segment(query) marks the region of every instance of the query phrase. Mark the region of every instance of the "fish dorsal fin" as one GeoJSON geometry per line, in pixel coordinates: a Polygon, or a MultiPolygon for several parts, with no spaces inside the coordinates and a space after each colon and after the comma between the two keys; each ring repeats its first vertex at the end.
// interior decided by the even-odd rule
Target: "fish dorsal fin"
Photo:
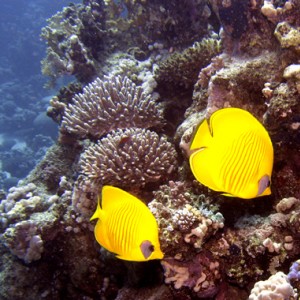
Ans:
{"type": "Polygon", "coordinates": [[[190,147],[190,150],[194,150],[208,147],[208,146],[211,142],[212,136],[212,132],[210,127],[209,126],[207,119],[204,119],[203,121],[199,123],[194,132],[194,133],[190,147]]]}
{"type": "Polygon", "coordinates": [[[123,203],[127,201],[135,201],[138,199],[137,198],[123,190],[119,188],[112,186],[107,185],[103,187],[102,192],[102,197],[101,206],[103,210],[107,210],[111,207],[120,205],[120,203],[123,203]]]}
{"type": "Polygon", "coordinates": [[[215,130],[215,135],[224,137],[229,136],[233,136],[237,132],[245,131],[247,127],[252,129],[258,125],[261,126],[258,120],[251,114],[247,111],[239,108],[223,108],[213,113],[210,118],[210,122],[209,126],[215,130]]]}

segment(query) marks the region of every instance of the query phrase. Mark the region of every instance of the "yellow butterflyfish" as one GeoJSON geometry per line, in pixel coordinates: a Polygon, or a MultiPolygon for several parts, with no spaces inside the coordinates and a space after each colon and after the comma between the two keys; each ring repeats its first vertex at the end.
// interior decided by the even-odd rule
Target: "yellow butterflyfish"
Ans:
{"type": "Polygon", "coordinates": [[[147,206],[139,199],[125,191],[119,188],[111,186],[104,186],[102,190],[102,194],[101,207],[99,199],[97,208],[90,220],[98,219],[97,223],[94,230],[95,238],[99,244],[109,251],[116,254],[118,258],[130,261],[145,261],[163,258],[163,254],[160,248],[158,233],[158,226],[155,218],[147,206]]]}
{"type": "Polygon", "coordinates": [[[189,159],[191,170],[195,177],[199,182],[213,190],[223,192],[225,196],[230,196],[248,199],[271,194],[270,184],[273,165],[273,148],[272,143],[267,131],[259,121],[247,111],[237,108],[225,108],[214,112],[208,120],[205,119],[196,129],[190,145],[191,154],[189,159]]]}

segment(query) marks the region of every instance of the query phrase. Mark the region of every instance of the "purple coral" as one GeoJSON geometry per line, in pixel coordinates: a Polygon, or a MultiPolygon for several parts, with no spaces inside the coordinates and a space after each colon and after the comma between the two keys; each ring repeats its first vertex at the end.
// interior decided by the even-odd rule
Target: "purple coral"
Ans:
{"type": "Polygon", "coordinates": [[[81,172],[92,182],[98,184],[109,184],[121,187],[126,187],[134,185],[141,186],[147,183],[161,181],[169,177],[171,173],[177,169],[177,154],[173,145],[163,136],[161,137],[157,134],[149,130],[136,128],[118,130],[113,132],[100,140],[98,143],[91,146],[83,153],[79,162],[81,172]]]}
{"type": "Polygon", "coordinates": [[[221,274],[219,268],[219,262],[213,259],[211,253],[207,252],[202,252],[194,256],[192,260],[186,261],[180,261],[173,258],[164,259],[162,262],[165,274],[165,284],[173,283],[175,289],[179,289],[183,287],[187,287],[193,290],[199,298],[207,298],[214,297],[218,292],[221,279],[221,274]]]}
{"type": "Polygon", "coordinates": [[[287,276],[290,281],[294,280],[295,281],[299,281],[300,279],[300,259],[296,261],[291,265],[289,272],[287,276]]]}
{"type": "Polygon", "coordinates": [[[151,99],[150,95],[145,94],[142,88],[135,85],[128,77],[114,76],[108,77],[104,81],[98,78],[83,89],[83,93],[77,94],[73,99],[73,103],[66,108],[62,123],[61,129],[82,138],[90,137],[98,139],[105,134],[113,130],[121,128],[128,128],[132,127],[145,128],[160,126],[163,124],[163,118],[162,111],[158,106],[156,102],[151,99]]]}

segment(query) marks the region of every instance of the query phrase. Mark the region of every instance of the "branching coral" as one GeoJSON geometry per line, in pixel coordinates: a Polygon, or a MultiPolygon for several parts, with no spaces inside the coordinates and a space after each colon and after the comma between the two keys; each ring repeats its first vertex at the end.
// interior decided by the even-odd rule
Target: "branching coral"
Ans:
{"type": "MultiPolygon", "coordinates": [[[[256,299],[271,292],[270,287],[282,298],[279,289],[292,298],[291,284],[299,290],[299,228],[300,224],[299,165],[299,74],[298,47],[299,5],[295,0],[273,2],[283,14],[272,23],[261,12],[261,6],[268,1],[243,1],[242,15],[224,24],[238,53],[217,55],[211,60],[209,45],[201,52],[190,46],[210,30],[207,20],[209,14],[213,14],[214,6],[229,8],[240,1],[201,0],[173,1],[155,0],[151,1],[137,0],[105,1],[106,8],[102,11],[101,0],[85,0],[81,5],[71,6],[51,20],[44,34],[51,49],[44,65],[54,78],[67,72],[74,74],[80,82],[87,83],[98,76],[111,75],[103,81],[99,79],[82,91],[80,85],[71,88],[52,100],[53,110],[48,111],[58,123],[62,122],[61,135],[79,147],[71,147],[58,143],[23,184],[30,182],[35,183],[12,189],[0,204],[0,263],[1,267],[0,296],[5,299],[58,299],[62,294],[71,299],[87,298],[126,299],[139,295],[141,299],[148,300],[155,295],[156,287],[144,297],[147,287],[131,288],[122,293],[121,283],[128,275],[118,260],[110,259],[97,247],[92,233],[93,225],[88,220],[96,206],[96,195],[103,184],[111,184],[144,196],[159,225],[161,245],[166,257],[161,261],[165,273],[155,261],[160,280],[165,275],[165,284],[161,284],[166,299],[196,299],[200,298],[245,299],[254,283],[274,274],[276,278],[267,284],[260,282],[250,295],[256,299]],[[233,198],[226,198],[194,182],[185,157],[178,159],[173,142],[187,146],[195,124],[199,122],[213,110],[227,106],[243,107],[264,122],[276,147],[272,185],[272,195],[260,201],[243,202],[233,198]],[[168,78],[154,79],[153,74],[158,62],[175,51],[185,53],[182,62],[165,71],[168,78]],[[162,111],[150,94],[160,93],[163,102],[165,121],[162,111]],[[285,269],[295,261],[287,278],[276,273],[285,269]],[[164,122],[166,131],[170,136],[165,138],[160,127],[164,122]],[[281,34],[278,42],[273,34],[278,22],[277,32],[281,34]],[[184,111],[190,103],[192,92],[194,102],[184,116],[184,111]],[[232,25],[247,23],[247,27],[228,28],[232,25]],[[193,91],[192,87],[200,70],[199,80],[193,91]],[[284,3],[292,4],[293,9],[288,9],[284,3]],[[153,127],[158,130],[159,134],[149,131],[153,127]],[[173,133],[182,121],[174,139],[173,133]],[[130,82],[143,85],[143,90],[130,82]],[[241,292],[232,296],[232,290],[241,292]],[[108,52],[111,60],[104,58],[108,52]],[[291,36],[297,39],[283,40],[291,36]],[[174,92],[167,89],[168,84],[174,92]]],[[[213,40],[213,51],[219,46],[219,41],[213,40]]]]}
{"type": "Polygon", "coordinates": [[[135,127],[145,128],[161,126],[163,122],[162,110],[158,106],[156,102],[152,100],[150,96],[145,94],[141,87],[137,87],[128,77],[112,76],[103,81],[98,78],[83,89],[83,93],[75,95],[73,99],[73,103],[66,108],[62,123],[61,130],[66,131],[81,138],[89,137],[96,139],[113,130],[117,129],[135,127]]]}
{"type": "Polygon", "coordinates": [[[142,186],[150,182],[164,182],[173,172],[177,170],[177,155],[174,147],[164,136],[160,137],[155,133],[145,129],[131,128],[133,129],[118,130],[111,133],[101,139],[98,143],[87,148],[85,152],[83,153],[79,162],[80,169],[87,179],[99,185],[108,184],[115,185],[121,187],[142,186]]]}
{"type": "Polygon", "coordinates": [[[158,69],[156,71],[156,80],[160,83],[165,83],[173,88],[183,87],[185,88],[189,88],[195,84],[197,79],[198,74],[200,69],[208,65],[212,57],[216,56],[221,50],[221,44],[219,39],[213,38],[205,38],[199,42],[196,42],[193,46],[186,49],[181,53],[176,52],[170,55],[166,60],[161,62],[158,69]]]}

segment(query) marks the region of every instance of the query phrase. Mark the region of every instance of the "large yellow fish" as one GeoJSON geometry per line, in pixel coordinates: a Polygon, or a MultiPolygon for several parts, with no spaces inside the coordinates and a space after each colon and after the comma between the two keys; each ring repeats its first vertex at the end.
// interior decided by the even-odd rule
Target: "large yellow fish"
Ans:
{"type": "Polygon", "coordinates": [[[273,163],[273,147],[269,135],[261,123],[252,115],[247,111],[237,108],[224,108],[213,113],[208,122],[206,119],[197,127],[190,145],[191,155],[189,159],[191,169],[196,179],[203,184],[213,190],[223,192],[228,196],[233,196],[248,199],[271,194],[270,186],[273,163]]]}
{"type": "Polygon", "coordinates": [[[114,253],[121,259],[131,261],[144,261],[163,258],[163,254],[160,248],[158,233],[158,226],[156,220],[146,205],[142,201],[130,194],[118,188],[111,186],[104,186],[102,190],[102,195],[101,208],[99,201],[95,212],[90,220],[98,219],[97,223],[94,230],[95,236],[98,243],[109,251],[114,253]]]}

